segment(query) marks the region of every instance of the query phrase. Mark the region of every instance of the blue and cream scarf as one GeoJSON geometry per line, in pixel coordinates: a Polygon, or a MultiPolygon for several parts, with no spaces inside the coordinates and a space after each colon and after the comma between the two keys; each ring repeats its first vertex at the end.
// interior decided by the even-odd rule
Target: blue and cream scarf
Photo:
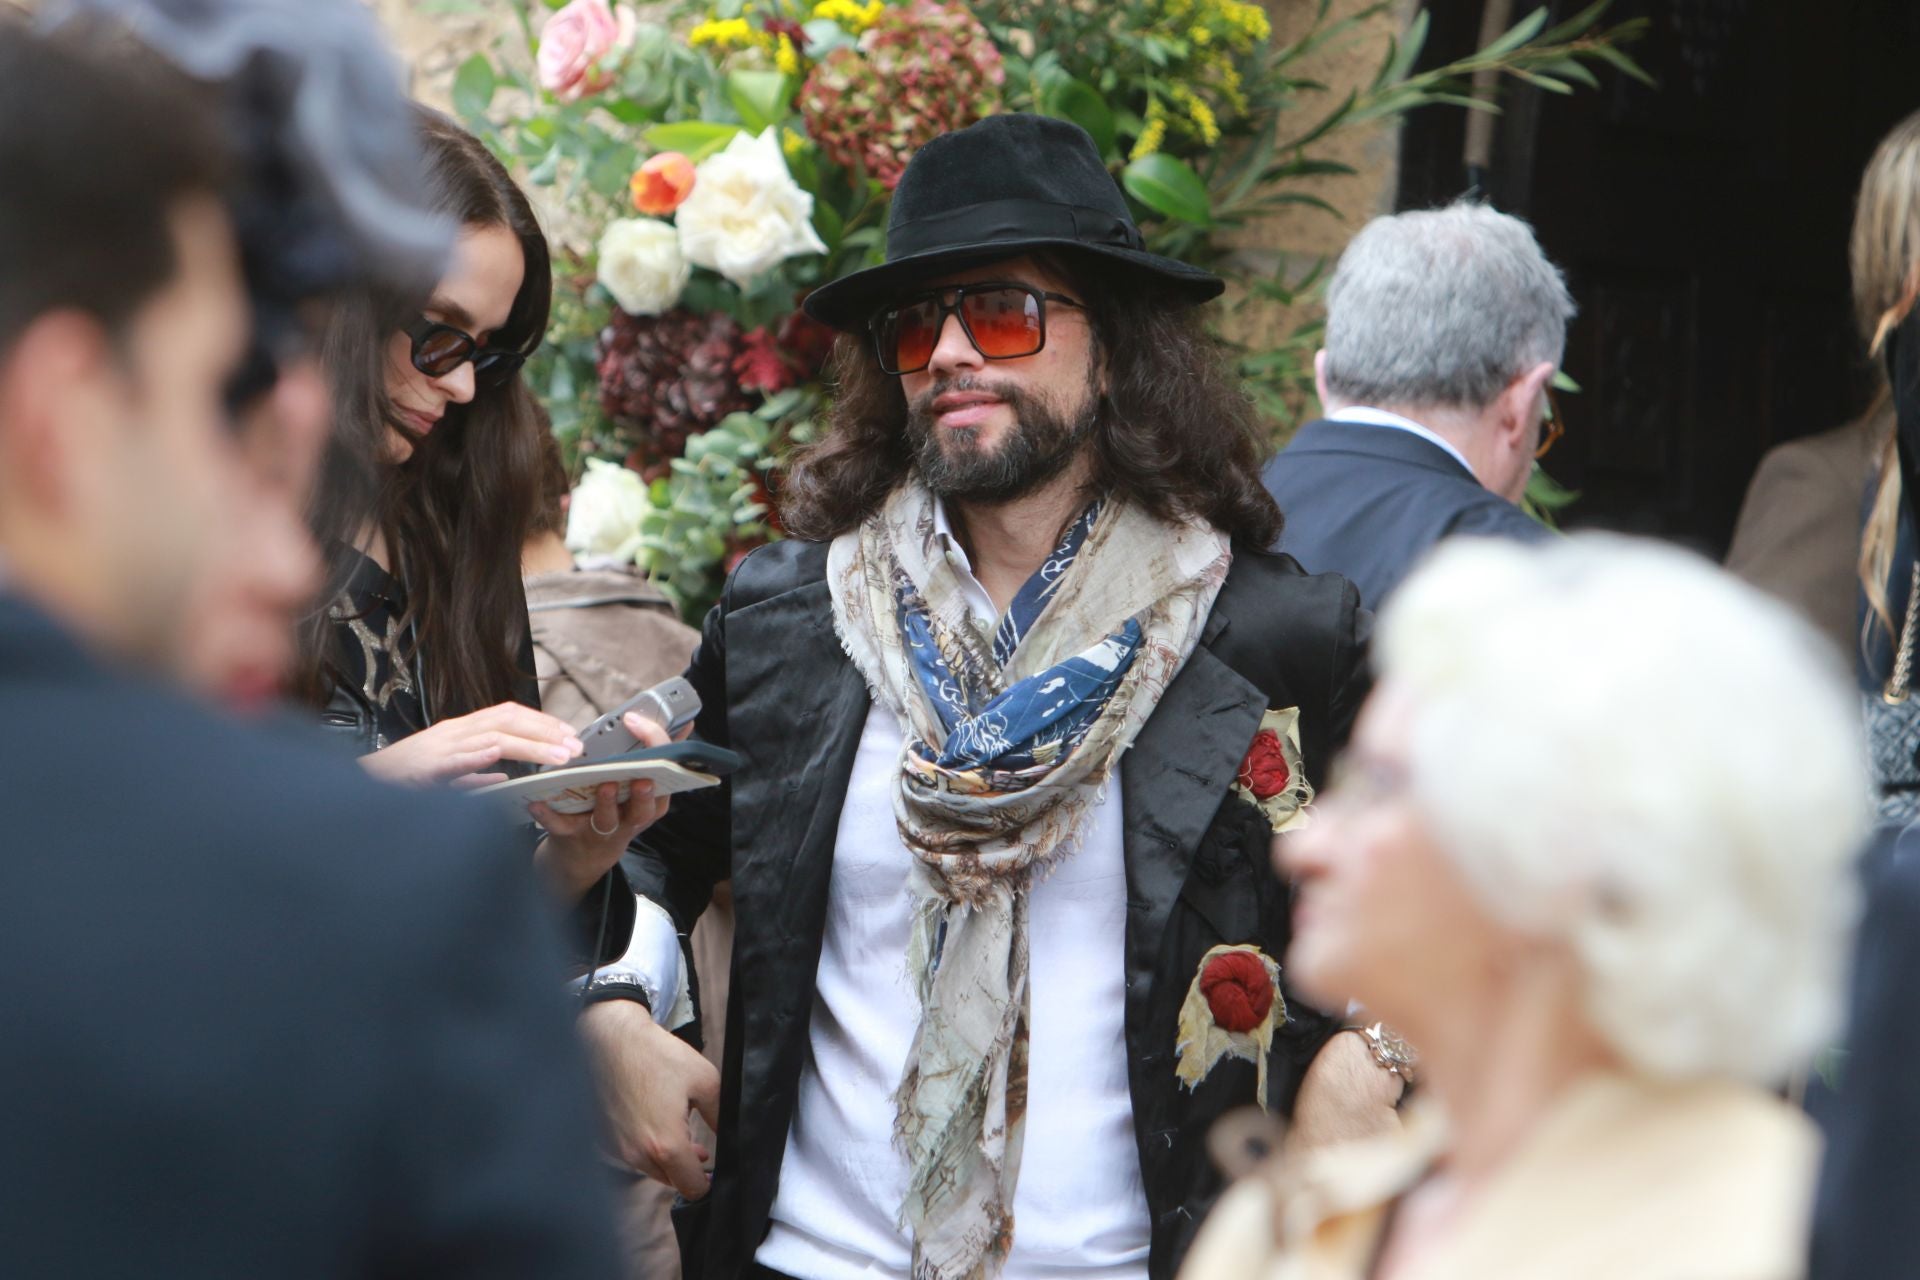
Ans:
{"type": "Polygon", "coordinates": [[[900,836],[913,857],[914,917],[909,959],[923,1010],[897,1100],[896,1135],[911,1168],[902,1221],[913,1232],[915,1280],[980,1280],[997,1273],[1012,1243],[1012,1209],[1023,1131],[1029,1010],[1027,892],[1038,877],[1073,851],[1113,769],[1195,646],[1231,562],[1227,538],[1204,525],[1167,523],[1121,502],[1096,503],[1078,518],[992,631],[977,621],[967,603],[964,580],[936,529],[934,498],[915,482],[895,491],[880,512],[830,547],[829,580],[839,637],[876,697],[906,728],[895,806],[900,836]]]}

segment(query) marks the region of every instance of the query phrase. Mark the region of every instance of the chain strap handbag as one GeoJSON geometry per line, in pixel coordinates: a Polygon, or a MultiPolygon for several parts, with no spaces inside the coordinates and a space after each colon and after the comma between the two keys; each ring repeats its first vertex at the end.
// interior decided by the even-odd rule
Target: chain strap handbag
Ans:
{"type": "Polygon", "coordinates": [[[1880,788],[1879,821],[1884,825],[1905,825],[1920,816],[1920,717],[1920,704],[1910,701],[1916,634],[1916,616],[1920,610],[1920,561],[1915,561],[1907,604],[1891,674],[1878,694],[1862,692],[1863,719],[1874,777],[1880,788]]]}

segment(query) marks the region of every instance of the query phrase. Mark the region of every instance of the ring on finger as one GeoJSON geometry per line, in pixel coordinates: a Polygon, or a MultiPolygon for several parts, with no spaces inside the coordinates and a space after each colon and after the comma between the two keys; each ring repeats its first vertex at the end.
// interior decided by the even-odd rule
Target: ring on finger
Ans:
{"type": "Polygon", "coordinates": [[[614,828],[602,831],[597,825],[595,818],[598,815],[589,815],[589,826],[593,833],[603,837],[608,837],[614,834],[618,827],[618,820],[616,817],[616,822],[614,828]]]}

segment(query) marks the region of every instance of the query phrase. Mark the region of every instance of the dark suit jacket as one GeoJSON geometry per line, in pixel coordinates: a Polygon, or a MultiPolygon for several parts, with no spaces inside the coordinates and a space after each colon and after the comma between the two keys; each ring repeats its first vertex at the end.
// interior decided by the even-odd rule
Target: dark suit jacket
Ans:
{"type": "MultiPolygon", "coordinates": [[[[741,566],[708,619],[689,676],[703,699],[699,736],[737,751],[746,761],[729,788],[682,795],[626,866],[635,888],[668,908],[684,932],[705,906],[712,883],[732,875],[738,927],[731,974],[716,1171],[712,1193],[681,1216],[688,1280],[732,1280],[745,1274],[766,1232],[804,1060],[839,817],[870,704],[868,688],[841,648],[832,619],[823,545],[788,541],[757,551],[741,566]]],[[[1268,708],[1299,706],[1307,774],[1318,785],[1331,754],[1343,743],[1365,690],[1363,647],[1368,620],[1351,585],[1333,576],[1308,577],[1288,558],[1240,551],[1195,650],[1123,760],[1124,852],[1128,886],[1126,1043],[1135,1128],[1152,1223],[1150,1274],[1168,1280],[1220,1186],[1203,1146],[1212,1119],[1255,1098],[1254,1067],[1225,1062],[1191,1093],[1174,1076],[1177,1014],[1205,951],[1220,943],[1254,943],[1282,958],[1289,934],[1288,891],[1270,872],[1270,829],[1257,808],[1228,790],[1268,708]]],[[[1276,1036],[1269,1084],[1277,1109],[1289,1109],[1303,1068],[1336,1024],[1289,997],[1291,1017],[1276,1036]]]]}
{"type": "Polygon", "coordinates": [[[1815,1207],[1812,1280],[1865,1280],[1912,1274],[1920,1251],[1920,1228],[1914,1214],[1920,1203],[1920,1160],[1915,1153],[1915,1136],[1920,1134],[1920,1090],[1915,1087],[1915,1064],[1920,1061],[1920,1000],[1915,981],[1920,972],[1920,826],[1910,826],[1896,838],[1888,830],[1867,862],[1867,911],[1858,936],[1847,1048],[1841,1064],[1838,1095],[1824,1103],[1828,1144],[1815,1207]]]}
{"type": "Polygon", "coordinates": [[[0,985],[0,1273],[13,1276],[107,1277],[618,1276],[607,1189],[593,1158],[595,1123],[589,1083],[559,995],[561,959],[521,845],[501,817],[467,801],[380,788],[309,735],[228,724],[190,702],[92,663],[74,638],[18,599],[0,597],[0,985]]]}
{"type": "Polygon", "coordinates": [[[1338,573],[1356,584],[1368,608],[1377,609],[1436,542],[1455,533],[1537,540],[1551,536],[1545,527],[1481,484],[1459,461],[1431,442],[1398,428],[1320,420],[1304,425],[1265,471],[1264,482],[1281,507],[1286,522],[1279,546],[1312,572],[1338,573]]]}

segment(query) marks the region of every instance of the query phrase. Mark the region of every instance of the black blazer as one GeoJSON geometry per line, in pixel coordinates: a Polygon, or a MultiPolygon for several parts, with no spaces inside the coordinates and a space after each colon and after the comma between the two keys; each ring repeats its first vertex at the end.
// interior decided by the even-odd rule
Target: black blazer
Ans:
{"type": "MultiPolygon", "coordinates": [[[[871,703],[868,688],[842,649],[833,626],[823,544],[787,541],[757,551],[739,568],[708,620],[689,674],[704,701],[698,734],[745,757],[729,788],[682,795],[626,862],[629,879],[689,930],[717,881],[731,876],[738,923],[730,988],[716,1171],[711,1194],[681,1211],[683,1266],[690,1280],[733,1280],[746,1274],[766,1232],[804,1060],[840,812],[871,703]]],[[[1333,576],[1309,577],[1289,558],[1240,551],[1197,646],[1123,761],[1124,853],[1128,884],[1126,1044],[1136,1135],[1152,1222],[1151,1276],[1169,1279],[1221,1185],[1204,1150],[1207,1127],[1223,1112],[1255,1101],[1255,1071],[1249,1062],[1224,1062],[1192,1093],[1174,1075],[1177,1013],[1206,949],[1221,943],[1257,943],[1278,960],[1289,938],[1289,893],[1269,869],[1270,828],[1254,805],[1228,792],[1267,708],[1300,706],[1306,771],[1317,786],[1333,751],[1344,742],[1365,689],[1363,652],[1368,620],[1351,585],[1333,576]]],[[[1291,1020],[1277,1033],[1270,1066],[1272,1102],[1289,1110],[1303,1068],[1337,1024],[1288,995],[1291,1020]]]]}
{"type": "Polygon", "coordinates": [[[1537,540],[1550,536],[1550,531],[1509,502],[1483,487],[1468,469],[1439,446],[1398,428],[1320,420],[1304,425],[1267,468],[1263,479],[1286,517],[1279,547],[1312,571],[1338,573],[1356,584],[1368,608],[1376,609],[1436,542],[1455,533],[1537,540]]]}
{"type": "Polygon", "coordinates": [[[592,1153],[596,1124],[589,1081],[559,993],[561,959],[524,850],[503,821],[469,801],[381,788],[320,743],[311,727],[249,728],[217,719],[187,700],[95,665],[74,638],[19,599],[0,597],[0,832],[0,1010],[0,1273],[16,1277],[612,1277],[620,1274],[608,1190],[592,1153]]]}
{"type": "Polygon", "coordinates": [[[1914,1066],[1920,1059],[1920,1000],[1915,983],[1920,971],[1920,827],[1882,831],[1864,866],[1867,909],[1858,936],[1846,1053],[1840,1060],[1837,1097],[1823,1099],[1827,1145],[1812,1225],[1812,1280],[1856,1280],[1912,1274],[1920,1243],[1913,1212],[1920,1203],[1920,1162],[1914,1151],[1915,1134],[1920,1134],[1920,1090],[1915,1089],[1914,1066]]]}

